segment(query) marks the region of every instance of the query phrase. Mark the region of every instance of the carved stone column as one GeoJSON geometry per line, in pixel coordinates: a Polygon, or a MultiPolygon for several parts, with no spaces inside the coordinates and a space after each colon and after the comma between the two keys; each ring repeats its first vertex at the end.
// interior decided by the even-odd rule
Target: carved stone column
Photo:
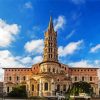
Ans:
{"type": "Polygon", "coordinates": [[[42,94],[42,81],[40,77],[39,88],[39,95],[41,98],[42,94]]]}

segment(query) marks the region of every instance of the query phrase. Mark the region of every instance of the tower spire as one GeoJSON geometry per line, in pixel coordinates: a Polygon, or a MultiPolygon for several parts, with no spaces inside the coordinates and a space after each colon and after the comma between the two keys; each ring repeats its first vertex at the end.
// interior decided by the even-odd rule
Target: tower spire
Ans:
{"type": "Polygon", "coordinates": [[[49,27],[48,25],[48,30],[52,30],[53,29],[54,30],[52,18],[52,16],[50,16],[49,27]]]}

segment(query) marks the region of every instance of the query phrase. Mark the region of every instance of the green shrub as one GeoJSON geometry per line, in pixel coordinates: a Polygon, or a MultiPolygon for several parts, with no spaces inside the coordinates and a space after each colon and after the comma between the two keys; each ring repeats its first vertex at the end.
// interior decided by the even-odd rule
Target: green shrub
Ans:
{"type": "Polygon", "coordinates": [[[26,86],[24,85],[20,86],[18,86],[14,87],[12,91],[9,93],[8,92],[8,97],[19,97],[17,98],[23,97],[23,98],[27,97],[26,86]]]}

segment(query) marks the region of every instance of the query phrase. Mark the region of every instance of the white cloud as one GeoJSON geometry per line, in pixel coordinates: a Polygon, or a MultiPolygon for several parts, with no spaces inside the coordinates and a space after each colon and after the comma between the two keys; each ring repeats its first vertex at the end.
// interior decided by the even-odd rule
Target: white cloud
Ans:
{"type": "Polygon", "coordinates": [[[35,40],[29,41],[26,43],[24,47],[26,51],[30,53],[39,54],[43,53],[44,42],[43,39],[38,39],[40,40],[35,40]]]}
{"type": "Polygon", "coordinates": [[[60,46],[58,49],[59,56],[61,56],[61,57],[73,54],[76,50],[80,49],[81,46],[83,42],[83,40],[79,40],[78,42],[72,42],[65,46],[66,47],[60,46]]]}
{"type": "Polygon", "coordinates": [[[32,62],[32,58],[28,56],[27,57],[21,58],[20,59],[21,63],[26,64],[31,64],[32,62]]]}
{"type": "Polygon", "coordinates": [[[100,60],[95,60],[94,62],[96,66],[100,66],[100,60]]]}
{"type": "Polygon", "coordinates": [[[17,57],[12,55],[10,51],[6,50],[2,50],[1,52],[0,50],[0,63],[1,67],[16,67],[14,66],[18,67],[18,66],[22,67],[23,65],[18,61],[17,57]]]}
{"type": "Polygon", "coordinates": [[[30,9],[34,8],[33,7],[32,3],[31,2],[27,2],[24,4],[25,8],[30,9]]]}
{"type": "Polygon", "coordinates": [[[82,67],[84,68],[87,67],[85,68],[89,67],[93,67],[93,65],[88,62],[90,61],[86,60],[81,60],[81,61],[70,63],[69,64],[70,66],[75,67],[82,67]]]}
{"type": "Polygon", "coordinates": [[[42,61],[42,56],[36,56],[33,58],[29,56],[24,57],[18,56],[14,56],[10,51],[6,50],[1,50],[0,53],[0,81],[4,80],[3,79],[4,74],[4,70],[1,68],[14,68],[27,67],[31,67],[32,64],[34,64],[38,63],[42,61]]]}
{"type": "Polygon", "coordinates": [[[100,60],[80,60],[80,61],[69,63],[70,66],[75,67],[88,67],[99,68],[100,66],[100,60]]]}
{"type": "Polygon", "coordinates": [[[5,47],[10,45],[12,41],[16,40],[15,39],[15,36],[19,33],[20,27],[16,24],[7,24],[4,20],[0,19],[0,47],[5,47]]]}
{"type": "Polygon", "coordinates": [[[42,62],[42,58],[43,60],[42,56],[34,56],[33,58],[29,56],[25,56],[27,57],[21,57],[17,59],[24,65],[28,65],[26,66],[31,67],[30,65],[42,62]]]}
{"type": "Polygon", "coordinates": [[[72,0],[70,1],[76,5],[85,4],[86,2],[86,0],[72,0]]]}
{"type": "Polygon", "coordinates": [[[66,20],[64,16],[58,16],[58,18],[56,19],[54,19],[54,27],[55,31],[60,30],[58,29],[63,29],[65,24],[66,24],[66,20]]]}
{"type": "Polygon", "coordinates": [[[68,39],[74,35],[75,31],[76,30],[72,30],[67,36],[66,39],[68,39]]]}
{"type": "Polygon", "coordinates": [[[19,60],[23,65],[27,65],[25,64],[30,65],[35,64],[41,62],[43,58],[41,57],[43,56],[36,56],[33,58],[29,56],[26,57],[22,58],[19,59],[19,60]]]}
{"type": "Polygon", "coordinates": [[[93,53],[98,52],[96,51],[100,50],[100,44],[96,45],[96,46],[91,48],[90,52],[93,53]]]}
{"type": "Polygon", "coordinates": [[[41,62],[43,58],[41,57],[43,56],[37,56],[33,58],[33,62],[34,64],[37,63],[41,62]]]}
{"type": "Polygon", "coordinates": [[[10,51],[6,50],[2,50],[1,52],[0,50],[0,68],[8,67],[7,68],[15,67],[19,68],[17,67],[30,67],[32,64],[37,63],[42,61],[42,56],[36,56],[33,58],[30,56],[20,57],[22,56],[14,56],[10,51]]]}

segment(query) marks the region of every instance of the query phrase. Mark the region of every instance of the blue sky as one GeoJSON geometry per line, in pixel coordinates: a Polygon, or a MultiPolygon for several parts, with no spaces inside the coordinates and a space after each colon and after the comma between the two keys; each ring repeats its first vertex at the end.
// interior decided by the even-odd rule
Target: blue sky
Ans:
{"type": "MultiPolygon", "coordinates": [[[[58,41],[59,61],[61,62],[68,65],[78,67],[99,67],[100,65],[100,0],[0,0],[0,61],[1,67],[22,67],[20,66],[30,67],[31,65],[42,61],[43,47],[44,32],[46,31],[49,22],[50,16],[52,16],[55,30],[58,32],[58,41]]],[[[0,75],[4,72],[0,69],[1,74],[0,75]]]]}

